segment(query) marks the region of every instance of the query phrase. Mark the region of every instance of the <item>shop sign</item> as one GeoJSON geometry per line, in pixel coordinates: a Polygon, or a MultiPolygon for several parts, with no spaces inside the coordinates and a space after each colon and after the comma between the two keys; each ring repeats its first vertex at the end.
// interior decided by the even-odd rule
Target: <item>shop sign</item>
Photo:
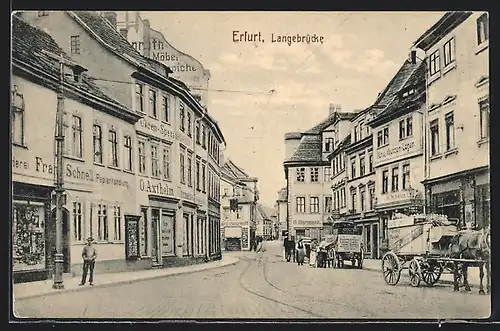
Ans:
{"type": "Polygon", "coordinates": [[[223,223],[225,223],[225,226],[231,227],[234,226],[247,226],[248,224],[248,222],[246,221],[228,221],[223,223]]]}
{"type": "Polygon", "coordinates": [[[294,225],[311,226],[322,226],[323,224],[322,220],[293,220],[292,223],[294,225]]]}
{"type": "Polygon", "coordinates": [[[187,192],[183,190],[181,189],[183,188],[178,187],[179,197],[180,197],[185,200],[194,201],[195,199],[194,194],[192,193],[187,192]]]}
{"type": "MultiPolygon", "coordinates": [[[[65,161],[64,168],[64,176],[69,179],[74,179],[85,182],[94,183],[129,188],[130,184],[127,180],[120,179],[114,176],[109,176],[95,170],[96,169],[82,167],[65,161]]],[[[15,170],[21,170],[22,172],[35,173],[42,177],[48,177],[54,180],[57,173],[57,167],[51,163],[39,156],[35,156],[31,162],[13,157],[12,162],[13,173],[19,173],[15,170]]]]}
{"type": "Polygon", "coordinates": [[[419,150],[420,146],[416,142],[414,138],[413,140],[409,141],[404,140],[397,144],[377,149],[376,156],[376,162],[378,163],[387,161],[403,155],[407,155],[415,152],[419,150]]]}
{"type": "Polygon", "coordinates": [[[408,200],[412,199],[415,195],[416,191],[407,190],[403,190],[405,191],[390,192],[383,194],[379,195],[377,198],[377,203],[379,206],[382,205],[394,202],[408,200]]]}
{"type": "Polygon", "coordinates": [[[169,125],[150,120],[145,118],[141,118],[138,122],[139,128],[144,129],[146,133],[156,136],[160,136],[162,138],[168,138],[178,140],[180,135],[176,132],[170,129],[169,125]]]}
{"type": "Polygon", "coordinates": [[[167,185],[167,184],[160,181],[147,179],[145,178],[141,178],[139,182],[139,187],[140,191],[141,191],[154,194],[166,196],[174,196],[174,190],[167,185]]]}

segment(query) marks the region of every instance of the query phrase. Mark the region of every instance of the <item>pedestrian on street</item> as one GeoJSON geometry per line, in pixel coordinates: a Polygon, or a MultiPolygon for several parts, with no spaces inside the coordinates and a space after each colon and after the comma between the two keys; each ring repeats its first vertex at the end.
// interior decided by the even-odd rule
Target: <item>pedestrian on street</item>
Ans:
{"type": "Polygon", "coordinates": [[[309,265],[313,267],[317,267],[317,250],[318,246],[317,239],[313,239],[311,244],[310,253],[309,265]]]}
{"type": "Polygon", "coordinates": [[[291,239],[288,244],[288,257],[287,261],[290,262],[290,258],[294,263],[296,261],[295,246],[296,246],[294,237],[292,235],[291,239]]]}
{"type": "Polygon", "coordinates": [[[288,249],[289,243],[287,235],[285,238],[284,236],[283,247],[283,261],[289,261],[288,252],[289,254],[289,247],[288,249]]]}
{"type": "Polygon", "coordinates": [[[85,285],[87,276],[90,268],[89,282],[92,287],[94,284],[93,276],[96,257],[97,257],[97,251],[93,244],[94,241],[92,237],[88,237],[86,245],[83,248],[82,252],[83,264],[83,272],[81,282],[79,285],[81,286],[85,285]]]}
{"type": "Polygon", "coordinates": [[[298,265],[303,265],[305,256],[305,246],[303,243],[302,239],[299,239],[299,240],[296,246],[297,257],[297,261],[298,265]]]}

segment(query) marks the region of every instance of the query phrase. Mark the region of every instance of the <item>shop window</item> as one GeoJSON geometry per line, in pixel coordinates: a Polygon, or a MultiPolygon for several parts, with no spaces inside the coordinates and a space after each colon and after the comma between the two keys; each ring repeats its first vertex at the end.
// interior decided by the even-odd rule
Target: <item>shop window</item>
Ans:
{"type": "Polygon", "coordinates": [[[97,212],[98,218],[98,241],[100,241],[104,242],[108,241],[108,225],[107,210],[107,206],[99,203],[97,212]]]}
{"type": "Polygon", "coordinates": [[[144,174],[146,173],[146,148],[145,143],[144,141],[140,141],[138,142],[139,166],[139,173],[144,174]]]}
{"type": "Polygon", "coordinates": [[[73,222],[73,237],[74,241],[79,242],[83,241],[83,236],[84,236],[83,232],[84,226],[83,224],[82,205],[80,202],[73,202],[73,210],[72,214],[73,222]]]}
{"type": "Polygon", "coordinates": [[[93,146],[94,162],[100,164],[104,163],[103,162],[102,143],[102,130],[100,125],[94,124],[93,127],[93,146]]]}
{"type": "Polygon", "coordinates": [[[460,205],[460,189],[451,191],[433,194],[431,200],[431,208],[435,213],[447,215],[450,218],[454,218],[463,219],[461,210],[460,205]]]}
{"type": "Polygon", "coordinates": [[[479,229],[486,227],[491,225],[490,217],[490,207],[491,209],[490,200],[490,184],[485,184],[483,185],[479,185],[476,187],[477,191],[477,200],[476,204],[477,208],[476,217],[476,224],[479,229]]]}
{"type": "Polygon", "coordinates": [[[122,239],[122,220],[121,209],[119,206],[115,206],[113,209],[114,229],[114,240],[117,241],[121,241],[122,239]]]}
{"type": "Polygon", "coordinates": [[[25,142],[25,104],[23,94],[18,92],[18,87],[14,86],[12,93],[12,99],[11,103],[12,107],[12,143],[24,146],[25,142]]]}
{"type": "Polygon", "coordinates": [[[110,129],[109,134],[110,154],[110,165],[116,167],[118,167],[118,146],[117,135],[116,131],[110,129]]]}
{"type": "Polygon", "coordinates": [[[14,202],[12,206],[12,263],[13,271],[45,269],[45,235],[44,208],[41,206],[35,206],[26,204],[22,204],[14,202]]]}
{"type": "Polygon", "coordinates": [[[141,208],[140,231],[140,251],[141,256],[148,256],[148,225],[147,208],[141,208]]]}
{"type": "Polygon", "coordinates": [[[124,165],[126,170],[132,171],[133,167],[132,146],[132,139],[129,135],[125,135],[127,136],[124,136],[124,165]]]}

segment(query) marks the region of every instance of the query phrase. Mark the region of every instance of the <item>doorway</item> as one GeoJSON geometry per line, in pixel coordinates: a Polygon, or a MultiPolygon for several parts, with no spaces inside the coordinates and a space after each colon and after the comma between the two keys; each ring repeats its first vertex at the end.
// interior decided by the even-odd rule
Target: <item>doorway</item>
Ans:
{"type": "MultiPolygon", "coordinates": [[[[69,213],[67,209],[63,207],[62,216],[62,243],[63,265],[63,273],[69,273],[71,270],[70,243],[70,239],[69,218],[69,213]]],[[[52,217],[54,229],[54,234],[56,234],[55,230],[56,228],[56,210],[55,207],[52,211],[52,217]]],[[[54,236],[54,252],[56,252],[57,246],[56,248],[55,238],[54,236]]],[[[54,258],[54,256],[51,257],[54,258]]]]}
{"type": "Polygon", "coordinates": [[[379,249],[379,244],[378,246],[379,240],[379,225],[375,223],[375,224],[371,225],[373,226],[372,237],[372,242],[373,242],[371,255],[373,259],[378,259],[379,257],[378,251],[379,249]]]}
{"type": "Polygon", "coordinates": [[[152,260],[153,264],[160,264],[160,257],[161,255],[159,251],[160,249],[159,240],[160,242],[159,238],[160,230],[159,232],[160,215],[160,211],[157,209],[152,209],[151,228],[152,233],[151,234],[152,241],[151,244],[151,252],[152,260]]]}

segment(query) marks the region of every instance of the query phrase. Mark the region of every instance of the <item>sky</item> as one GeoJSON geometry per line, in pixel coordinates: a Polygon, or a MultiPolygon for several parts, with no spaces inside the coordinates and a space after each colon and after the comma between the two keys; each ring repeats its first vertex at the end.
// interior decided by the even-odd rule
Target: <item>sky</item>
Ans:
{"type": "Polygon", "coordinates": [[[363,109],[371,105],[409,55],[412,43],[445,14],[442,12],[141,12],[141,18],[149,19],[152,28],[161,32],[174,47],[196,58],[211,74],[209,90],[224,90],[232,92],[209,91],[208,104],[209,111],[218,122],[227,142],[224,157],[233,161],[250,175],[259,178],[260,203],[273,207],[278,196],[278,191],[286,185],[283,164],[285,157],[285,147],[284,136],[286,132],[306,131],[328,116],[329,104],[340,104],[343,110],[363,109]],[[315,35],[323,37],[323,43],[271,43],[272,35],[315,35]],[[233,31],[260,33],[264,42],[233,42],[233,31]]]}

